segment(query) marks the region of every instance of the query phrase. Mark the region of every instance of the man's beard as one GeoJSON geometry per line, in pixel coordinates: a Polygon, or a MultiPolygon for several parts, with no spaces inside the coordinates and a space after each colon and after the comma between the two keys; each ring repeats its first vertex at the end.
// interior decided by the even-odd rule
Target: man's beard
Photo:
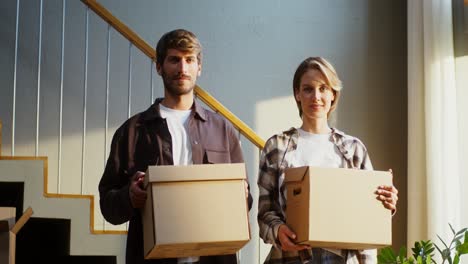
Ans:
{"type": "MultiPolygon", "coordinates": [[[[161,75],[164,85],[166,91],[170,94],[174,96],[179,96],[191,93],[195,87],[195,83],[192,84],[188,87],[183,87],[176,84],[178,81],[177,79],[183,76],[173,76],[174,77],[169,76],[163,71],[161,75]]],[[[185,75],[183,77],[188,78],[191,80],[190,76],[185,75]]]]}

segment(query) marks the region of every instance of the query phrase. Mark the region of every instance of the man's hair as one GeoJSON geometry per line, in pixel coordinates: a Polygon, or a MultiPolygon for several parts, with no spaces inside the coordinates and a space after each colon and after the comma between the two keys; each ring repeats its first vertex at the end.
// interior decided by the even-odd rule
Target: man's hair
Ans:
{"type": "Polygon", "coordinates": [[[187,52],[193,52],[197,54],[197,59],[199,64],[201,64],[202,56],[202,48],[200,43],[196,36],[191,32],[187,30],[181,29],[178,29],[165,33],[158,42],[156,46],[156,63],[162,65],[167,55],[168,49],[176,49],[180,51],[187,52]]]}
{"type": "MultiPolygon", "coordinates": [[[[293,82],[293,93],[294,95],[300,91],[300,86],[302,77],[308,70],[313,69],[317,70],[322,73],[325,78],[326,84],[331,88],[333,92],[335,97],[331,104],[330,109],[326,116],[329,117],[331,112],[335,111],[340,95],[340,91],[342,88],[342,84],[338,76],[336,71],[332,65],[325,59],[321,57],[309,57],[302,62],[298,67],[294,75],[293,82]]],[[[302,118],[302,112],[301,103],[296,100],[296,102],[299,112],[300,117],[302,118]]]]}

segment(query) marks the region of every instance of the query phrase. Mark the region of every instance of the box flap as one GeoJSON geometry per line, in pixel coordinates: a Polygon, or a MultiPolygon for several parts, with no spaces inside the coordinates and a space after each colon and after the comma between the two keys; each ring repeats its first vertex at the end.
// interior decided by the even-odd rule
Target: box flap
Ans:
{"type": "Polygon", "coordinates": [[[182,166],[174,166],[170,165],[166,166],[149,166],[146,174],[148,178],[149,182],[169,182],[192,181],[204,181],[223,180],[246,179],[246,171],[244,163],[233,163],[231,164],[202,164],[182,166]]]}
{"type": "Polygon", "coordinates": [[[33,211],[31,207],[28,207],[27,209],[20,218],[14,226],[11,231],[12,233],[17,234],[19,231],[29,219],[33,213],[33,211]]]}
{"type": "Polygon", "coordinates": [[[292,182],[297,182],[302,181],[307,174],[309,169],[309,167],[307,166],[302,166],[304,167],[290,168],[286,169],[285,172],[285,178],[284,180],[286,184],[292,182]]]}

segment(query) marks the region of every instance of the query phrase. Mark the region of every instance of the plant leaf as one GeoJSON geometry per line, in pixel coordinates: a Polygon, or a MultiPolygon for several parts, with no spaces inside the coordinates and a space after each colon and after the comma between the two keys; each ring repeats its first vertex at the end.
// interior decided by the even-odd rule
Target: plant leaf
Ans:
{"type": "Polygon", "coordinates": [[[450,261],[448,262],[451,262],[450,256],[450,252],[451,253],[449,249],[447,248],[446,250],[445,248],[442,252],[442,257],[445,261],[446,259],[450,261]]]}
{"type": "Polygon", "coordinates": [[[450,223],[449,222],[449,226],[453,234],[455,235],[456,233],[454,229],[450,223]]]}
{"type": "Polygon", "coordinates": [[[460,230],[454,235],[456,236],[460,234],[465,233],[468,229],[468,228],[464,228],[460,230]]]}
{"type": "Polygon", "coordinates": [[[435,247],[442,256],[442,251],[435,243],[434,245],[435,247]]]}
{"type": "Polygon", "coordinates": [[[418,256],[416,260],[417,262],[417,264],[423,264],[422,257],[420,256],[418,256]]]}
{"type": "Polygon", "coordinates": [[[442,242],[446,249],[450,248],[447,246],[447,245],[439,235],[437,235],[437,236],[441,242],[442,242]]]}
{"type": "Polygon", "coordinates": [[[400,261],[404,261],[402,260],[406,259],[407,255],[407,251],[406,247],[401,247],[400,250],[399,255],[400,261]]]}
{"type": "MultiPolygon", "coordinates": [[[[433,261],[431,255],[429,255],[426,260],[426,264],[431,264],[433,261]]],[[[435,261],[434,262],[435,264],[435,261]]]]}
{"type": "Polygon", "coordinates": [[[458,252],[457,252],[454,257],[454,259],[453,264],[458,264],[460,260],[460,258],[458,252]]]}
{"type": "Polygon", "coordinates": [[[456,250],[458,251],[460,255],[467,254],[468,254],[468,242],[463,244],[462,244],[458,246],[457,246],[456,250]]]}
{"type": "Polygon", "coordinates": [[[379,254],[378,255],[378,263],[383,263],[381,264],[388,263],[397,263],[397,258],[391,247],[387,247],[382,249],[381,249],[379,254]]]}
{"type": "Polygon", "coordinates": [[[465,234],[460,234],[456,236],[455,236],[453,240],[458,241],[462,239],[464,235],[465,234]]]}
{"type": "Polygon", "coordinates": [[[468,227],[467,229],[466,227],[461,229],[454,235],[458,235],[464,233],[468,230],[468,227]]]}
{"type": "Polygon", "coordinates": [[[413,254],[414,258],[416,258],[421,254],[422,248],[422,243],[425,241],[417,241],[414,243],[414,247],[412,249],[413,254]]]}

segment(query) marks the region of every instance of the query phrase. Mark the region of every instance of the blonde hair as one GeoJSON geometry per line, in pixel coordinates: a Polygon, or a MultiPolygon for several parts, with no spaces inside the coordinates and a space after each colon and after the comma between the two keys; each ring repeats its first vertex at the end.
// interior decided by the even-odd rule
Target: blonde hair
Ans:
{"type": "MultiPolygon", "coordinates": [[[[336,109],[342,87],[341,81],[338,77],[337,73],[332,64],[325,59],[321,57],[309,57],[302,62],[298,67],[294,75],[293,82],[293,90],[294,96],[300,90],[300,86],[302,77],[308,70],[313,69],[317,70],[322,73],[325,78],[326,83],[332,90],[334,94],[334,99],[331,104],[330,109],[326,116],[329,117],[331,112],[332,112],[336,109]]],[[[301,103],[296,100],[296,102],[299,112],[300,117],[302,118],[302,112],[301,103]]]]}

